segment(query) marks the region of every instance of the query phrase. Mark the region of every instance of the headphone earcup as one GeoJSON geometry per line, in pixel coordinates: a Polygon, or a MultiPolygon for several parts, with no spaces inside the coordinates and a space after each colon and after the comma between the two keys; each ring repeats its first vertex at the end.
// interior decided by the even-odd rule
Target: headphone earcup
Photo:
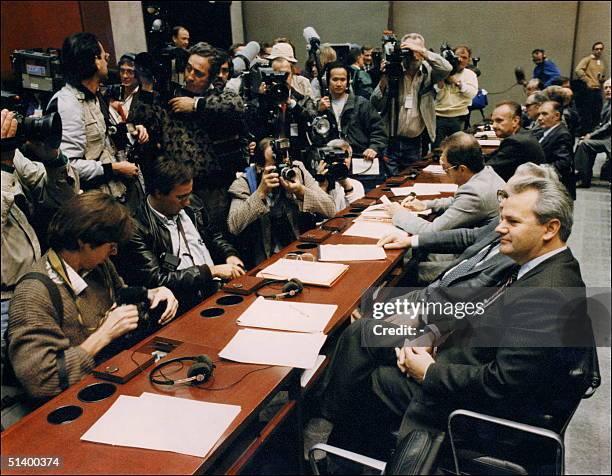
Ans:
{"type": "Polygon", "coordinates": [[[289,296],[294,296],[302,292],[304,287],[303,283],[299,280],[295,278],[292,278],[283,286],[282,291],[284,293],[288,293],[291,295],[289,296]]]}
{"type": "Polygon", "coordinates": [[[191,382],[192,385],[196,385],[201,383],[205,383],[211,378],[213,371],[214,366],[207,362],[199,362],[190,366],[187,375],[188,378],[195,377],[199,377],[191,382]],[[199,378],[200,375],[203,378],[199,378]]]}

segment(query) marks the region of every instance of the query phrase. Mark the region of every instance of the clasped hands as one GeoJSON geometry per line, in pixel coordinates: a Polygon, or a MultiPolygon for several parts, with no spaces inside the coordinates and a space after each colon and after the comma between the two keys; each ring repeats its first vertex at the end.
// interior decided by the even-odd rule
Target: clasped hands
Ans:
{"type": "Polygon", "coordinates": [[[403,347],[401,348],[395,348],[397,360],[396,364],[401,372],[413,378],[419,382],[423,382],[427,371],[430,365],[434,363],[435,361],[432,355],[433,351],[433,347],[403,347]]]}

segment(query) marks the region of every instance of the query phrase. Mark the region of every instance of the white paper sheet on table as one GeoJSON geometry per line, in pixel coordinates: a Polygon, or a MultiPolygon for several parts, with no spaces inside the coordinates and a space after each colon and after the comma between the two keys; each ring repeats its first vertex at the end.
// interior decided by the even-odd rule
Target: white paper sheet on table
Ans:
{"type": "Polygon", "coordinates": [[[305,388],[309,382],[316,372],[326,359],[326,355],[318,355],[315,364],[313,368],[311,369],[304,370],[300,378],[300,383],[302,388],[305,388]]]}
{"type": "Polygon", "coordinates": [[[261,271],[255,276],[276,279],[285,279],[296,278],[304,283],[329,287],[343,274],[348,270],[348,265],[332,263],[324,263],[296,260],[292,260],[281,258],[261,271]]]}
{"type": "Polygon", "coordinates": [[[361,261],[382,260],[386,259],[386,254],[383,248],[375,245],[348,245],[341,244],[337,245],[320,245],[319,250],[319,261],[361,261]]]}
{"type": "Polygon", "coordinates": [[[501,142],[499,139],[479,139],[478,141],[481,146],[499,146],[501,142]]]}
{"type": "Polygon", "coordinates": [[[204,402],[148,393],[144,393],[141,397],[120,396],[116,401],[81,438],[82,440],[119,446],[124,446],[173,452],[203,457],[209,452],[239,413],[241,409],[239,406],[204,402]]]}
{"type": "Polygon", "coordinates": [[[392,233],[395,233],[407,235],[406,232],[389,223],[365,220],[354,221],[352,226],[343,233],[344,236],[353,236],[370,238],[379,239],[392,233]]]}
{"type": "Polygon", "coordinates": [[[378,158],[371,160],[352,158],[352,174],[371,175],[379,175],[380,171],[380,164],[378,158]]]}
{"type": "Polygon", "coordinates": [[[440,165],[436,165],[430,164],[432,165],[429,165],[423,169],[423,172],[427,172],[437,174],[445,174],[445,172],[442,166],[440,165]]]}
{"type": "Polygon", "coordinates": [[[267,300],[259,296],[242,314],[236,322],[241,326],[264,328],[297,332],[316,333],[323,332],[328,323],[337,309],[337,305],[307,303],[284,301],[267,300]]]}
{"type": "Polygon", "coordinates": [[[406,196],[411,193],[415,193],[418,195],[436,195],[443,192],[449,192],[453,193],[457,191],[459,185],[455,184],[419,184],[421,183],[408,187],[397,187],[391,189],[395,196],[406,196]]]}
{"type": "MultiPolygon", "coordinates": [[[[355,220],[370,219],[380,219],[378,220],[387,219],[390,221],[392,217],[390,212],[386,208],[384,204],[376,204],[370,206],[361,212],[361,214],[355,220]]],[[[426,216],[432,213],[432,209],[426,209],[426,210],[415,212],[408,210],[412,213],[421,216],[426,216]]]]}
{"type": "Polygon", "coordinates": [[[299,333],[253,329],[240,329],[226,346],[219,354],[220,357],[230,360],[240,362],[267,365],[276,365],[307,369],[314,368],[317,356],[326,339],[327,335],[320,333],[299,333]]]}

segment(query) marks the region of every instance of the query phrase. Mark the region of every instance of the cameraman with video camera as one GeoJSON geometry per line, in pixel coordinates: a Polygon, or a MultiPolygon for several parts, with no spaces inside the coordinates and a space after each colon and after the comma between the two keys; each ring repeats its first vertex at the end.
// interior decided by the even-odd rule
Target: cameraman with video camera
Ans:
{"type": "Polygon", "coordinates": [[[171,291],[163,286],[153,289],[125,287],[109,258],[117,252],[118,245],[131,236],[133,225],[128,209],[111,196],[100,191],[91,191],[73,197],[62,205],[51,221],[48,231],[49,249],[30,269],[38,274],[19,282],[11,304],[7,337],[9,357],[16,377],[31,398],[45,399],[56,395],[89,374],[95,366],[130,344],[120,338],[131,332],[136,337],[151,324],[152,317],[147,310],[157,310],[162,315],[154,318],[157,324],[164,325],[174,318],[179,304],[171,291]]]}
{"type": "Polygon", "coordinates": [[[425,131],[434,143],[436,127],[434,101],[434,85],[448,76],[452,69],[451,64],[440,55],[426,49],[424,39],[420,34],[411,33],[403,36],[400,43],[392,36],[386,36],[383,48],[387,53],[386,58],[381,67],[382,77],[371,97],[371,102],[388,123],[390,140],[386,163],[389,175],[395,175],[407,166],[421,158],[421,136],[425,131]]]}
{"type": "MultiPolygon", "coordinates": [[[[62,119],[63,133],[60,149],[68,158],[79,175],[83,190],[99,189],[113,196],[123,202],[127,200],[127,187],[134,187],[140,173],[137,165],[128,161],[119,161],[109,135],[108,122],[108,107],[100,93],[100,86],[108,76],[108,54],[95,36],[90,33],[78,33],[65,38],[62,50],[62,63],[67,84],[53,96],[47,108],[47,112],[58,112],[62,119]]],[[[143,125],[136,125],[132,133],[139,143],[148,142],[148,134],[143,125]]]]}
{"type": "Polygon", "coordinates": [[[234,181],[229,190],[232,199],[228,221],[229,231],[238,238],[240,255],[249,270],[295,240],[303,230],[300,226],[300,215],[311,214],[333,217],[336,212],[332,198],[320,188],[317,182],[307,170],[301,162],[292,160],[289,152],[290,148],[288,139],[279,139],[265,138],[259,142],[252,165],[246,168],[244,173],[234,181]]]}
{"type": "Polygon", "coordinates": [[[365,196],[364,186],[359,181],[349,177],[351,167],[352,153],[352,149],[349,143],[343,139],[335,139],[327,143],[327,147],[322,147],[317,149],[320,159],[317,165],[317,173],[315,177],[319,184],[322,190],[330,195],[334,201],[337,213],[346,208],[353,202],[365,196]]]}
{"type": "Polygon", "coordinates": [[[245,108],[242,98],[233,91],[225,90],[219,79],[223,58],[218,49],[201,41],[190,48],[185,73],[185,88],[177,87],[170,91],[171,98],[163,107],[154,109],[156,116],[154,120],[162,127],[159,147],[166,155],[175,160],[193,165],[195,173],[194,177],[193,190],[200,199],[206,212],[219,229],[225,231],[229,204],[228,188],[234,179],[237,172],[243,170],[248,163],[248,155],[244,116],[245,108]]]}

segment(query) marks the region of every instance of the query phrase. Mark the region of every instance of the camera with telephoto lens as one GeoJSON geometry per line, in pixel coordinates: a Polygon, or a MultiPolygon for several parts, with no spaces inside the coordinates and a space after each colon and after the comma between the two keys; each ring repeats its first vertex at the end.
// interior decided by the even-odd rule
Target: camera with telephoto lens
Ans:
{"type": "Polygon", "coordinates": [[[54,112],[41,117],[36,117],[32,116],[28,117],[18,114],[15,115],[18,125],[15,137],[1,139],[1,145],[3,150],[12,150],[20,147],[27,142],[42,142],[47,147],[53,149],[59,148],[62,140],[62,123],[60,115],[54,112]]]}
{"type": "Polygon", "coordinates": [[[447,42],[443,42],[440,47],[440,55],[452,65],[452,69],[448,76],[452,76],[458,72],[460,60],[459,59],[453,50],[448,44],[447,42]]]}
{"type": "Polygon", "coordinates": [[[324,161],[327,165],[327,174],[316,174],[315,179],[319,182],[328,181],[330,184],[336,181],[343,180],[347,178],[349,174],[348,166],[347,168],[345,161],[347,157],[347,152],[340,148],[336,147],[317,147],[317,152],[319,159],[324,161]]]}
{"type": "Polygon", "coordinates": [[[272,103],[276,105],[279,105],[287,101],[289,97],[289,88],[287,84],[288,72],[276,72],[271,68],[260,68],[261,80],[266,86],[265,98],[272,103]]]}
{"type": "Polygon", "coordinates": [[[297,176],[297,173],[289,154],[290,146],[290,140],[286,138],[273,140],[271,144],[274,159],[277,170],[281,178],[288,181],[294,181],[297,176]]]}

